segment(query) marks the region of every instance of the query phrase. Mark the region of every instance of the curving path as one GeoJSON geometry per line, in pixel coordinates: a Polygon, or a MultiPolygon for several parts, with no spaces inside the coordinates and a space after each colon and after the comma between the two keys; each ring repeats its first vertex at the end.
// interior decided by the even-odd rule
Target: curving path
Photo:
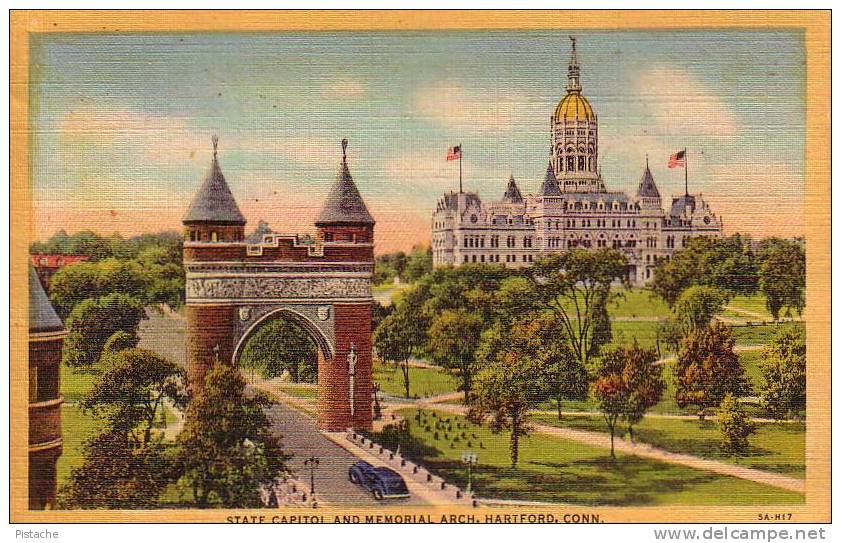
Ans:
{"type": "MultiPolygon", "coordinates": [[[[735,477],[795,492],[805,492],[805,481],[783,475],[726,463],[685,454],[675,453],[646,444],[632,443],[622,440],[616,440],[614,446],[616,450],[625,453],[681,465],[722,475],[735,477]]],[[[533,430],[544,434],[610,449],[610,436],[604,433],[558,427],[536,423],[532,423],[533,430]]],[[[437,404],[433,402],[427,402],[422,405],[457,415],[465,415],[467,410],[463,405],[451,404],[437,404]]],[[[384,418],[399,409],[416,406],[422,402],[413,403],[393,404],[383,410],[384,418]]]]}

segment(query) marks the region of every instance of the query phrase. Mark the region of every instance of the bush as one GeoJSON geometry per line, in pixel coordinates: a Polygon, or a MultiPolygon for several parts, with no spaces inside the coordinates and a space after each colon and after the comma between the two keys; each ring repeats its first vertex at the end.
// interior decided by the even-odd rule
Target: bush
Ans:
{"type": "Polygon", "coordinates": [[[749,446],[748,438],[756,429],[754,424],[750,419],[739,402],[735,398],[732,394],[727,394],[722,401],[719,410],[717,422],[722,435],[722,439],[721,446],[723,451],[732,454],[744,454],[747,450],[749,446]]]}

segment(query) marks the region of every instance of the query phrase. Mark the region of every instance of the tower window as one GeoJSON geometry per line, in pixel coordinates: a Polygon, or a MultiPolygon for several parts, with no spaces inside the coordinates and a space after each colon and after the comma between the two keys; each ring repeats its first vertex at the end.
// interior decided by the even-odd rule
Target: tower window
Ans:
{"type": "Polygon", "coordinates": [[[574,161],[574,157],[569,156],[568,158],[567,156],[567,171],[573,171],[575,165],[574,161]]]}
{"type": "Polygon", "coordinates": [[[580,156],[578,158],[578,170],[580,171],[584,171],[585,169],[585,158],[580,156]]]}

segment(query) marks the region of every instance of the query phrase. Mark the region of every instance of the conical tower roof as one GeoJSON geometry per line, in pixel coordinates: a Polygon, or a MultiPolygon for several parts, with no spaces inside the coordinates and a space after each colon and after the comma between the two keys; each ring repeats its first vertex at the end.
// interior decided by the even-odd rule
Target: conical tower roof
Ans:
{"type": "Polygon", "coordinates": [[[505,192],[503,197],[503,201],[509,203],[523,203],[523,198],[521,192],[517,185],[512,173],[508,182],[507,188],[505,192]]]}
{"type": "Polygon", "coordinates": [[[217,155],[217,144],[218,140],[214,135],[213,142],[214,150],[212,163],[209,171],[201,187],[191,203],[182,222],[187,223],[203,222],[244,225],[246,220],[237,205],[219,165],[217,155]]]}
{"type": "Polygon", "coordinates": [[[61,332],[65,330],[64,325],[51,304],[44,290],[33,266],[29,265],[29,333],[61,332]]]}
{"type": "Polygon", "coordinates": [[[660,198],[659,190],[658,190],[653,177],[649,168],[648,161],[646,161],[645,169],[636,195],[641,198],[660,198]]]}
{"type": "Polygon", "coordinates": [[[548,197],[561,196],[561,191],[551,163],[551,161],[547,167],[545,176],[540,188],[540,196],[548,197]]]}
{"type": "Polygon", "coordinates": [[[345,151],[347,144],[347,140],[343,140],[343,159],[335,181],[327,195],[324,206],[314,222],[316,226],[331,224],[357,224],[373,225],[375,221],[369,212],[353,180],[348,167],[345,151]]]}

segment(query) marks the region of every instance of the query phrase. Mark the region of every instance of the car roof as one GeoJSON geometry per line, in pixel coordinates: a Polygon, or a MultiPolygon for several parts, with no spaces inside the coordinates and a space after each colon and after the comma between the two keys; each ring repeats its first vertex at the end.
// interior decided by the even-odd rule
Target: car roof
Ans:
{"type": "Polygon", "coordinates": [[[387,467],[380,467],[374,469],[378,474],[386,476],[390,478],[397,478],[402,479],[401,475],[395,471],[387,467]]]}

